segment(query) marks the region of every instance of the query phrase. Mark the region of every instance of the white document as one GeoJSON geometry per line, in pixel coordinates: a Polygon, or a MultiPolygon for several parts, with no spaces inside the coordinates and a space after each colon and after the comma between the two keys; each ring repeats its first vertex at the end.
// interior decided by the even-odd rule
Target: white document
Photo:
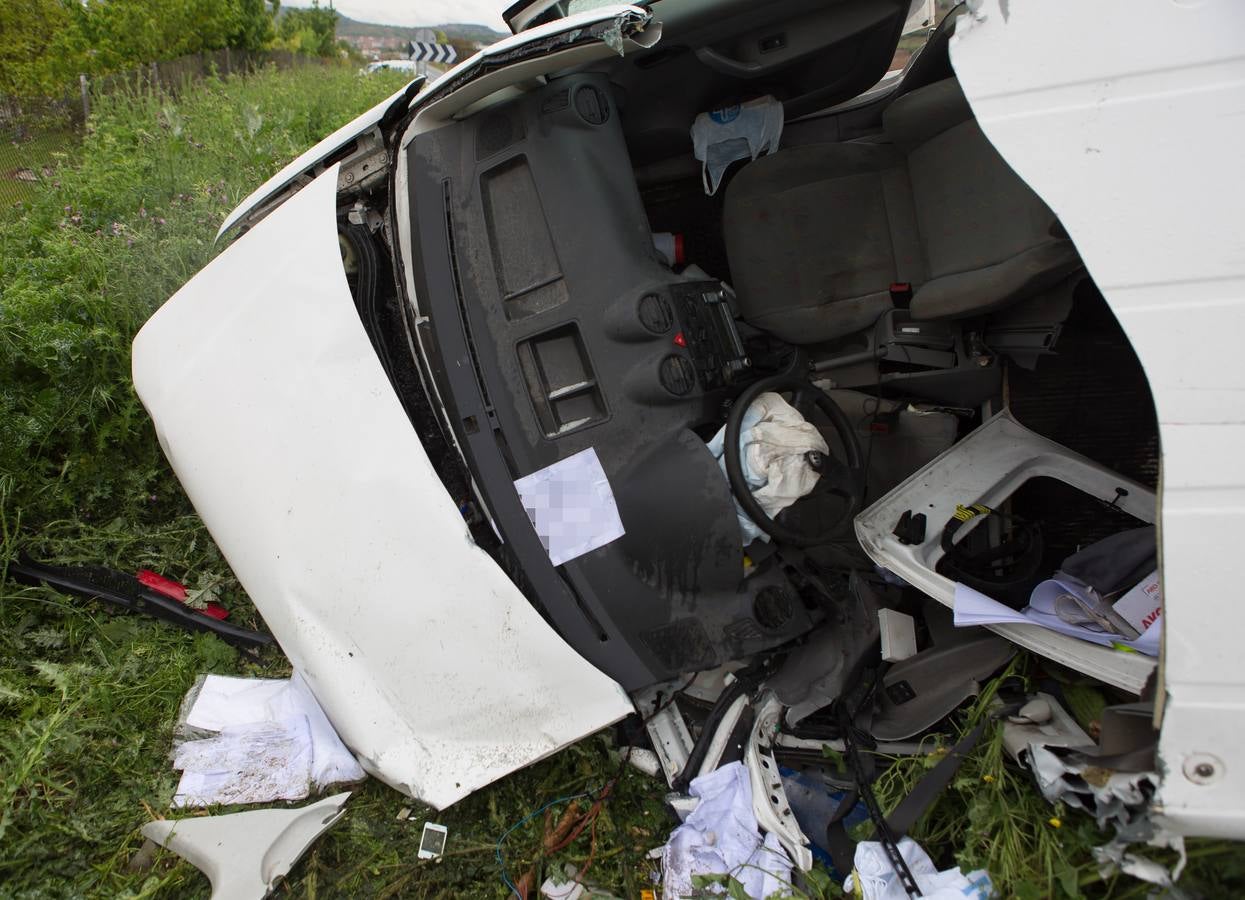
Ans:
{"type": "Polygon", "coordinates": [[[965,585],[956,582],[954,602],[954,624],[959,627],[1004,623],[1011,623],[1035,625],[1063,634],[1105,646],[1120,644],[1150,656],[1157,656],[1159,651],[1160,627],[1157,621],[1134,641],[1126,641],[1119,635],[1067,623],[1054,614],[1053,605],[1055,595],[1071,589],[1050,579],[1035,588],[1030,605],[1021,611],[1016,611],[965,585]]]}
{"type": "Polygon", "coordinates": [[[220,804],[254,803],[303,799],[310,794],[312,749],[306,716],[301,716],[275,721],[264,721],[224,727],[215,737],[184,742],[175,750],[174,767],[184,771],[173,801],[173,807],[199,807],[220,804]]]}
{"type": "Polygon", "coordinates": [[[259,679],[214,675],[205,676],[203,684],[185,721],[191,727],[211,731],[219,731],[231,725],[269,720],[268,705],[289,689],[289,679],[259,679]]]}
{"type": "Polygon", "coordinates": [[[617,539],[625,533],[608,479],[593,448],[589,448],[515,481],[523,506],[552,562],[557,567],[617,539]]]}
{"type": "Polygon", "coordinates": [[[183,771],[173,806],[196,806],[298,799],[308,796],[310,787],[363,780],[366,776],[358,762],[341,741],[300,674],[288,679],[254,679],[213,675],[206,676],[186,719],[187,726],[219,733],[209,738],[184,742],[175,749],[174,767],[183,771]]]}

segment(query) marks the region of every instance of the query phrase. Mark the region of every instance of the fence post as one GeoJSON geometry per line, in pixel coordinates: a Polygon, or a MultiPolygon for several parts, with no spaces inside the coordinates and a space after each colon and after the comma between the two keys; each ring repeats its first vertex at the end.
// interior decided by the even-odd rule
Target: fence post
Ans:
{"type": "Polygon", "coordinates": [[[153,95],[159,92],[159,75],[157,63],[153,61],[149,65],[149,80],[153,95]]]}
{"type": "Polygon", "coordinates": [[[225,65],[225,71],[224,73],[226,76],[232,73],[231,62],[231,54],[230,49],[227,45],[224,49],[225,65]]]}
{"type": "Polygon", "coordinates": [[[81,73],[79,77],[82,107],[83,107],[83,117],[84,125],[89,118],[90,108],[88,82],[86,74],[81,73]]]}

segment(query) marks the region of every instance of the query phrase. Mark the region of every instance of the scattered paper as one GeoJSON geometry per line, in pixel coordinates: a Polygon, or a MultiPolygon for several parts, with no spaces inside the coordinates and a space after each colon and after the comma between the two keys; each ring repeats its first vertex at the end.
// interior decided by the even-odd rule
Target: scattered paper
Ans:
{"type": "Polygon", "coordinates": [[[358,762],[341,741],[301,676],[296,674],[290,679],[254,679],[206,675],[184,722],[193,729],[218,733],[202,739],[184,741],[174,749],[174,767],[183,771],[173,803],[176,808],[300,799],[308,796],[312,788],[336,783],[358,781],[367,777],[358,762]]]}
{"type": "Polygon", "coordinates": [[[625,533],[608,479],[593,448],[589,448],[515,481],[523,506],[554,566],[561,565],[615,540],[625,533]]]}
{"type": "Polygon", "coordinates": [[[273,721],[226,726],[214,737],[182,743],[175,751],[174,767],[184,771],[172,804],[175,808],[304,799],[310,794],[312,749],[306,716],[273,721]]]}
{"type": "Polygon", "coordinates": [[[1054,597],[1059,593],[1073,589],[1051,579],[1038,586],[1031,597],[1031,603],[1021,611],[1014,610],[964,584],[956,583],[954,599],[954,624],[960,627],[1006,623],[1036,625],[1059,633],[1105,646],[1123,645],[1150,656],[1158,656],[1161,630],[1157,620],[1135,641],[1126,641],[1119,635],[1083,626],[1069,624],[1054,614],[1054,597]]]}

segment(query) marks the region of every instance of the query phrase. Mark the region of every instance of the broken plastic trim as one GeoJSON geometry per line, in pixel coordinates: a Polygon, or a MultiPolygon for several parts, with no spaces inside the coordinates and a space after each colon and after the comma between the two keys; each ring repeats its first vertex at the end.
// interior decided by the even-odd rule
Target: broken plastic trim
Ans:
{"type": "Polygon", "coordinates": [[[149,822],[140,829],[145,837],[181,856],[202,871],[213,885],[212,900],[259,900],[270,893],[279,879],[285,876],[311,845],[344,815],[344,806],[351,792],[344,792],[305,807],[294,809],[264,809],[225,815],[149,822]]]}

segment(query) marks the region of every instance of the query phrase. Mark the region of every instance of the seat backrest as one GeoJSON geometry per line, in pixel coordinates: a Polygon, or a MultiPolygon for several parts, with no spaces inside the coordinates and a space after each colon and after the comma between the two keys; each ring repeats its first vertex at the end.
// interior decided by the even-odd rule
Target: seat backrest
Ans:
{"type": "Polygon", "coordinates": [[[956,79],[945,79],[899,97],[887,109],[882,120],[887,137],[906,154],[915,214],[925,257],[927,280],[913,297],[912,312],[925,319],[969,315],[1001,307],[1051,286],[1079,266],[1077,255],[1053,212],[1004,161],[982,132],[956,79]]]}

